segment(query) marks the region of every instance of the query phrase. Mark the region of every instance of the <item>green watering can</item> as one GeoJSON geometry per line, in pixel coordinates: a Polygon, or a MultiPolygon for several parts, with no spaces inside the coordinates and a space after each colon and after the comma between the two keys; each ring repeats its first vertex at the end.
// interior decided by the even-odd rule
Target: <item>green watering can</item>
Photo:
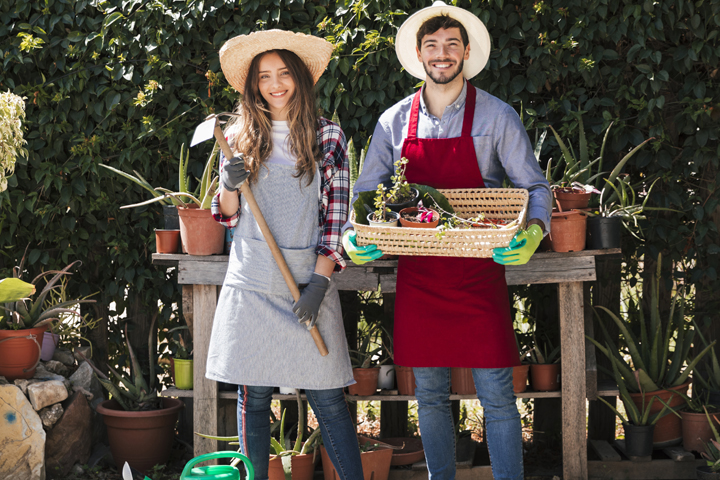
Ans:
{"type": "Polygon", "coordinates": [[[240,480],[240,472],[236,467],[229,465],[215,465],[193,468],[193,466],[201,462],[215,459],[232,457],[241,459],[245,464],[248,474],[246,480],[254,480],[254,469],[249,459],[245,456],[235,451],[221,451],[199,456],[189,461],[184,468],[179,480],[240,480]]]}

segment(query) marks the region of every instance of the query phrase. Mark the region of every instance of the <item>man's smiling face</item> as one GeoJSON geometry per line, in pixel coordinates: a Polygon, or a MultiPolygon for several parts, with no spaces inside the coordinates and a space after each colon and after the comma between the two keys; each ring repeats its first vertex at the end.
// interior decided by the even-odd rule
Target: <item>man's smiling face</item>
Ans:
{"type": "Polygon", "coordinates": [[[451,82],[462,72],[465,60],[469,59],[470,47],[463,45],[461,34],[458,28],[441,29],[435,32],[424,36],[421,43],[421,49],[417,51],[418,59],[422,62],[427,75],[435,84],[446,84],[451,82]]]}

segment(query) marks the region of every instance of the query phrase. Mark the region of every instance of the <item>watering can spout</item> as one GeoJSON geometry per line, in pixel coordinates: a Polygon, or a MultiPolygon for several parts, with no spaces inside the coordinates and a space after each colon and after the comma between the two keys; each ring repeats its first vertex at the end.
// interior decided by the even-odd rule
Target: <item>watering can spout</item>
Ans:
{"type": "Polygon", "coordinates": [[[180,477],[180,480],[240,480],[240,473],[238,469],[231,465],[216,465],[200,467],[193,467],[198,463],[221,458],[239,458],[245,464],[248,474],[246,480],[254,480],[254,469],[249,459],[238,452],[232,451],[220,451],[195,457],[187,463],[180,477]]]}

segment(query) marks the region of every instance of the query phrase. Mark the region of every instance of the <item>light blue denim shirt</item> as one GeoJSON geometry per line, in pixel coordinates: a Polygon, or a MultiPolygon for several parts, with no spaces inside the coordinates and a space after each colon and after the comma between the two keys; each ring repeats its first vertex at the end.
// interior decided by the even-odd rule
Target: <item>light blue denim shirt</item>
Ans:
{"type": "MultiPolygon", "coordinates": [[[[482,90],[476,88],[476,104],[473,125],[471,131],[479,168],[487,188],[501,188],[506,173],[514,187],[527,189],[529,193],[528,219],[539,219],[545,224],[545,233],[549,233],[552,204],[551,190],[536,160],[527,134],[516,112],[506,103],[482,90]]],[[[358,192],[375,190],[378,184],[391,179],[395,161],[401,158],[402,145],[407,135],[413,94],[400,101],[382,114],[375,129],[364,163],[363,169],[353,189],[354,193],[351,204],[358,198],[358,192]]],[[[467,82],[456,100],[445,108],[441,119],[430,114],[421,95],[417,134],[419,138],[455,138],[461,135],[467,89],[467,82]]],[[[351,226],[348,220],[342,231],[351,226]]]]}

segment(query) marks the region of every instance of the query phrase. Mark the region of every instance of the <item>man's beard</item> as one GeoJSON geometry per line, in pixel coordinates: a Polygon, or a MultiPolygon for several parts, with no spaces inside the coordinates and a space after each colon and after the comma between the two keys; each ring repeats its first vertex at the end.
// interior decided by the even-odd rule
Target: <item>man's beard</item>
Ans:
{"type": "Polygon", "coordinates": [[[447,84],[453,81],[458,75],[462,73],[464,65],[464,59],[461,60],[456,71],[446,76],[442,75],[438,76],[434,76],[430,71],[427,65],[423,63],[424,68],[427,76],[432,79],[434,83],[441,85],[447,84]]]}

